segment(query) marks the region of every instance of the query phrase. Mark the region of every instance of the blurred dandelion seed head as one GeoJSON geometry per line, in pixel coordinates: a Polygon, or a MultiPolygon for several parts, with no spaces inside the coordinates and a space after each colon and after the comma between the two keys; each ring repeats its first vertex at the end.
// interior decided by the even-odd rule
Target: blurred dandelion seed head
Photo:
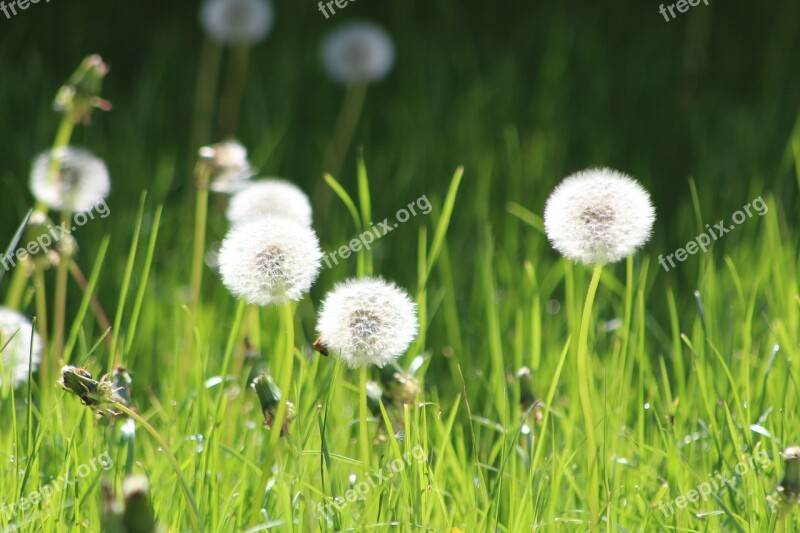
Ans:
{"type": "Polygon", "coordinates": [[[404,290],[379,278],[367,278],[356,280],[349,280],[335,286],[322,303],[317,329],[327,348],[353,368],[371,365],[382,367],[398,358],[408,347],[417,335],[418,323],[416,305],[404,290]]]}
{"type": "Polygon", "coordinates": [[[253,45],[265,39],[271,31],[274,23],[274,9],[272,3],[268,0],[206,0],[202,6],[200,14],[200,20],[204,29],[211,38],[218,42],[225,44],[238,44],[253,45]]]}
{"type": "Polygon", "coordinates": [[[254,304],[265,305],[301,299],[315,281],[321,267],[322,254],[317,236],[311,228],[284,217],[274,216],[263,216],[252,222],[238,225],[231,229],[222,244],[219,255],[220,271],[223,283],[232,294],[254,304]]]}
{"type": "Polygon", "coordinates": [[[327,35],[323,42],[322,49],[322,59],[326,72],[336,81],[343,84],[355,84],[379,81],[387,75],[393,66],[395,59],[395,48],[390,36],[378,25],[368,22],[351,22],[342,25],[327,35]]]}
{"type": "Polygon", "coordinates": [[[648,192],[633,178],[611,169],[603,168],[582,171],[565,178],[556,188],[547,200],[544,216],[546,234],[553,247],[568,259],[588,264],[603,264],[616,262],[632,254],[649,240],[655,218],[655,211],[648,192]]]}
{"type": "Polygon", "coordinates": [[[312,222],[312,208],[309,200],[305,193],[295,185],[285,180],[275,179],[264,179],[252,182],[232,196],[226,214],[229,222],[234,225],[250,221],[264,215],[274,215],[281,216],[291,219],[304,226],[310,226],[312,222]]]}
{"type": "Polygon", "coordinates": [[[90,211],[110,193],[110,177],[105,163],[89,151],[84,149],[69,147],[58,151],[48,151],[39,155],[34,161],[31,176],[30,186],[34,197],[52,209],[74,213],[80,213],[90,211]],[[54,153],[61,158],[60,171],[51,179],[50,168],[54,153]]]}
{"type": "Polygon", "coordinates": [[[0,386],[5,378],[9,378],[15,388],[28,380],[29,368],[29,359],[32,364],[31,372],[37,368],[40,359],[42,348],[42,341],[38,334],[32,331],[32,323],[27,317],[12,309],[5,307],[0,307],[0,365],[0,386]]]}

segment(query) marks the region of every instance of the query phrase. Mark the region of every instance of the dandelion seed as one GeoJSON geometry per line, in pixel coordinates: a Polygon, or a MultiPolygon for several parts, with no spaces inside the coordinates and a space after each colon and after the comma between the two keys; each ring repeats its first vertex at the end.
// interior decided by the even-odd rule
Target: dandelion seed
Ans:
{"type": "Polygon", "coordinates": [[[274,21],[274,11],[272,3],[267,0],[206,0],[201,9],[200,16],[201,23],[205,31],[217,42],[228,44],[242,44],[251,45],[261,41],[267,37],[272,29],[274,21]]]}
{"type": "Polygon", "coordinates": [[[556,188],[547,200],[544,216],[546,234],[553,247],[568,259],[588,264],[599,265],[616,262],[632,254],[649,240],[655,218],[655,212],[648,193],[638,182],[628,176],[613,170],[604,168],[584,170],[566,178],[556,188]]]}
{"type": "Polygon", "coordinates": [[[223,283],[232,294],[254,304],[263,305],[301,299],[315,280],[321,267],[322,254],[316,234],[311,228],[284,217],[264,216],[254,221],[235,226],[224,239],[219,256],[221,274],[223,283]]]}
{"type": "Polygon", "coordinates": [[[370,365],[382,367],[398,358],[408,347],[417,335],[418,323],[415,304],[404,290],[379,278],[357,279],[338,284],[326,297],[320,310],[317,328],[323,342],[330,352],[341,357],[352,368],[370,365]]]}
{"type": "Polygon", "coordinates": [[[322,59],[324,67],[330,76],[336,81],[343,84],[357,84],[378,81],[384,78],[392,68],[395,58],[395,51],[393,43],[388,34],[378,25],[368,22],[350,22],[339,27],[326,36],[322,46],[322,59]]]}
{"type": "Polygon", "coordinates": [[[89,211],[106,198],[110,191],[110,177],[105,163],[87,150],[69,147],[56,152],[48,151],[39,155],[34,162],[31,174],[31,189],[35,198],[54,210],[80,213],[89,211]],[[52,157],[55,152],[61,157],[60,171],[52,180],[49,174],[52,157]]]}
{"type": "Polygon", "coordinates": [[[42,348],[42,341],[38,334],[32,331],[32,323],[28,318],[14,310],[6,307],[0,307],[0,353],[0,386],[5,378],[9,378],[11,383],[16,387],[27,381],[29,373],[36,369],[40,360],[42,348]],[[29,359],[32,364],[29,370],[29,359]]]}
{"type": "Polygon", "coordinates": [[[232,196],[226,215],[230,223],[234,225],[250,221],[264,215],[273,215],[285,217],[305,226],[310,226],[312,221],[312,208],[309,200],[303,191],[293,184],[287,181],[278,179],[266,179],[253,182],[232,196]]]}
{"type": "Polygon", "coordinates": [[[203,147],[199,150],[199,155],[202,161],[209,166],[211,180],[210,189],[215,192],[226,193],[234,193],[249,185],[249,179],[256,174],[248,160],[247,149],[239,142],[231,140],[203,147]]]}

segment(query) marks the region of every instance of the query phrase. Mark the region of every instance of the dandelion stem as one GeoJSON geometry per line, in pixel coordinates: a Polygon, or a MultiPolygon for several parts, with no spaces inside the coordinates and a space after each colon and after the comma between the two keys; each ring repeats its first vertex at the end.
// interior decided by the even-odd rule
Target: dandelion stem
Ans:
{"type": "Polygon", "coordinates": [[[367,83],[352,84],[347,87],[341,110],[334,131],[333,136],[326,159],[325,169],[334,176],[339,176],[341,168],[343,164],[362,111],[367,91],[367,83]]]}
{"type": "Polygon", "coordinates": [[[154,438],[165,454],[179,480],[183,492],[191,511],[189,515],[193,531],[198,532],[203,532],[203,527],[202,522],[197,504],[186,479],[183,474],[180,465],[175,457],[170,450],[168,445],[164,438],[159,434],[157,430],[138,414],[119,402],[112,402],[111,407],[122,412],[137,422],[154,438]]]}
{"type": "Polygon", "coordinates": [[[194,243],[192,261],[191,288],[191,298],[190,302],[191,318],[188,330],[187,341],[190,341],[192,327],[196,324],[200,295],[205,245],[208,204],[209,166],[198,162],[195,172],[197,180],[196,184],[197,190],[195,212],[194,243]]]}
{"type": "Polygon", "coordinates": [[[227,82],[224,89],[221,104],[219,123],[219,131],[221,139],[226,139],[235,134],[241,107],[242,97],[244,90],[249,61],[249,46],[242,44],[230,48],[227,82]]]}
{"type": "Polygon", "coordinates": [[[204,44],[199,65],[194,104],[194,113],[190,147],[191,153],[189,158],[194,159],[197,149],[211,141],[214,105],[217,88],[222,52],[222,47],[212,39],[207,38],[204,44]]]}
{"type": "MultiPolygon", "coordinates": [[[[43,346],[48,346],[47,325],[47,310],[46,295],[44,273],[42,269],[37,268],[34,272],[34,281],[36,308],[37,317],[36,324],[43,346]]],[[[39,371],[41,383],[50,383],[51,380],[49,372],[50,368],[49,362],[50,360],[45,350],[40,360],[39,371]]],[[[44,401],[44,397],[49,394],[50,387],[42,387],[41,392],[43,399],[42,405],[47,405],[44,401]]]]}
{"type": "Polygon", "coordinates": [[[281,397],[272,427],[261,477],[257,486],[251,519],[252,524],[256,522],[259,518],[267,483],[272,472],[272,465],[282,431],[291,384],[294,356],[294,310],[290,302],[280,306],[281,314],[281,327],[284,333],[285,348],[284,359],[279,369],[279,386],[281,397]]]}
{"type": "Polygon", "coordinates": [[[587,448],[587,461],[589,482],[588,488],[589,503],[593,526],[599,525],[599,510],[598,487],[599,478],[597,458],[598,451],[594,425],[595,421],[592,408],[593,396],[593,377],[589,360],[588,339],[589,328],[591,321],[592,309],[602,270],[602,265],[598,264],[594,269],[584,305],[580,328],[577,355],[577,369],[579,393],[586,428],[587,448]]]}
{"type": "Polygon", "coordinates": [[[368,418],[369,414],[367,408],[367,387],[368,367],[365,366],[360,369],[359,374],[359,443],[362,466],[364,470],[365,478],[368,474],[370,465],[369,440],[368,433],[368,418]]]}
{"type": "MultiPolygon", "coordinates": [[[[54,312],[54,345],[55,349],[54,356],[56,362],[60,361],[63,355],[65,326],[66,300],[67,284],[69,265],[71,261],[71,251],[66,251],[61,257],[57,267],[56,278],[54,312]]],[[[71,215],[68,211],[62,211],[62,226],[68,229],[71,215]]]]}

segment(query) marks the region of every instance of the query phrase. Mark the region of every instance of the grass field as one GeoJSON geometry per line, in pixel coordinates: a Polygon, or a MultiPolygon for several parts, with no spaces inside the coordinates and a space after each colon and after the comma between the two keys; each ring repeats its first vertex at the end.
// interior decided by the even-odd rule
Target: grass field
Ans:
{"type": "Polygon", "coordinates": [[[800,509],[768,503],[786,473],[783,449],[800,442],[800,293],[798,282],[800,231],[800,3],[703,2],[667,23],[654,3],[455,2],[353,2],[327,20],[312,2],[275,1],[275,25],[268,38],[250,48],[220,46],[203,35],[196,2],[147,3],[86,1],[37,3],[9,18],[0,13],[0,183],[0,249],[5,250],[36,200],[28,187],[33,159],[65,135],[63,116],[52,108],[55,95],[84,57],[97,52],[110,67],[99,94],[114,105],[69,131],[69,144],[88,148],[106,162],[112,179],[107,213],[75,229],[76,255],[47,270],[0,269],[0,298],[32,319],[46,340],[38,370],[18,388],[5,378],[0,389],[0,531],[153,531],[119,525],[107,512],[121,501],[125,476],[142,473],[149,481],[148,497],[128,504],[140,521],[150,507],[164,531],[586,531],[796,531],[800,509]],[[205,255],[216,250],[228,231],[225,195],[211,193],[206,205],[195,174],[198,147],[229,136],[242,141],[260,175],[290,178],[309,195],[323,253],[333,253],[369,227],[415,204],[418,212],[366,249],[325,267],[305,298],[289,305],[250,306],[232,296],[205,255]],[[548,243],[542,218],[547,197],[566,175],[593,166],[609,166],[636,177],[651,194],[657,213],[652,239],[637,254],[597,271],[562,258],[548,243]],[[372,273],[406,289],[418,306],[419,334],[397,363],[411,375],[350,369],[333,353],[326,358],[313,350],[319,305],[337,281],[372,273]],[[319,45],[327,32],[350,19],[369,19],[383,26],[393,38],[397,59],[388,77],[360,92],[333,83],[319,64],[319,45]],[[63,365],[83,367],[97,379],[121,365],[131,373],[130,400],[109,408],[133,411],[101,418],[56,383],[63,365]],[[265,426],[259,398],[248,385],[254,374],[266,367],[295,409],[286,435],[265,426]],[[736,228],[667,271],[658,263],[721,221],[736,228]],[[351,141],[334,166],[325,159],[338,127],[364,96],[351,141]],[[384,404],[366,395],[368,381],[382,383],[384,404]],[[765,208],[738,220],[735,214],[759,198],[765,208]]]}

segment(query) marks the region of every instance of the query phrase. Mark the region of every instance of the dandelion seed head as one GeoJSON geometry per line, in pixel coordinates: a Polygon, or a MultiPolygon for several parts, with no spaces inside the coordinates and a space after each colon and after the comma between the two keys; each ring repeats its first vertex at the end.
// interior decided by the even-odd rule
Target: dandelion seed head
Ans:
{"type": "Polygon", "coordinates": [[[327,35],[323,42],[322,49],[322,59],[324,67],[330,76],[336,81],[343,84],[364,83],[378,81],[384,78],[389,72],[394,64],[395,54],[394,44],[388,34],[378,25],[368,22],[350,22],[342,25],[327,35]]]}
{"type": "Polygon", "coordinates": [[[206,32],[217,42],[252,45],[266,38],[272,30],[274,19],[274,9],[272,3],[268,0],[206,0],[202,6],[200,14],[201,23],[206,32]]]}
{"type": "Polygon", "coordinates": [[[252,182],[232,196],[226,214],[229,221],[233,226],[264,215],[274,215],[286,217],[306,226],[310,226],[312,221],[312,208],[309,200],[303,191],[293,184],[287,181],[278,179],[265,179],[252,182]]]}
{"type": "Polygon", "coordinates": [[[15,387],[27,381],[29,372],[29,358],[32,364],[31,372],[37,368],[41,355],[42,343],[38,333],[32,331],[32,323],[27,317],[12,309],[5,307],[0,307],[0,356],[0,386],[5,378],[9,378],[15,387]],[[32,356],[30,354],[32,342],[32,356]]]}
{"type": "Polygon", "coordinates": [[[404,353],[417,334],[418,324],[416,305],[405,291],[379,278],[366,278],[338,283],[325,299],[320,310],[317,328],[322,340],[330,352],[341,357],[352,368],[373,365],[381,367],[395,360],[404,353]]]}
{"type": "Polygon", "coordinates": [[[105,163],[89,151],[84,149],[69,147],[55,151],[48,151],[41,154],[34,160],[30,185],[34,197],[52,209],[74,213],[80,213],[90,211],[110,193],[110,177],[105,163]],[[49,175],[53,153],[61,156],[60,170],[51,181],[49,175]]]}
{"type": "Polygon", "coordinates": [[[315,280],[321,267],[322,254],[316,234],[310,227],[287,218],[273,215],[261,217],[253,221],[233,227],[223,241],[219,255],[220,271],[223,283],[231,293],[253,304],[266,305],[301,299],[315,280]]]}
{"type": "Polygon", "coordinates": [[[588,264],[603,264],[616,262],[632,254],[649,240],[655,218],[655,211],[648,192],[633,178],[609,168],[583,170],[566,178],[559,184],[547,200],[544,215],[545,230],[551,245],[568,259],[588,264]]]}

